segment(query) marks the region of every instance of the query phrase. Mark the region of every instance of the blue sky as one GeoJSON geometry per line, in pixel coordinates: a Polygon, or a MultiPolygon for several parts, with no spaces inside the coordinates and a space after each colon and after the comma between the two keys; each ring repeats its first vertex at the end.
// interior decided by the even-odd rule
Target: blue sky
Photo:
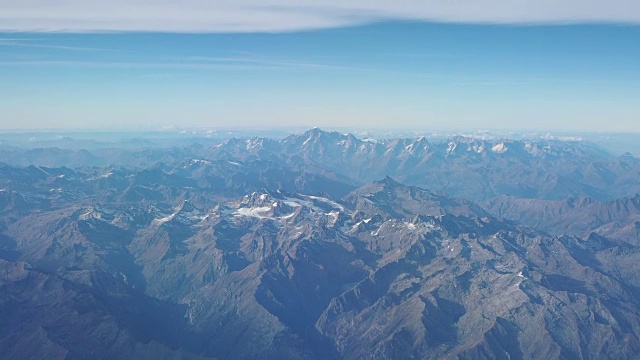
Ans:
{"type": "Polygon", "coordinates": [[[154,30],[116,31],[112,29],[77,29],[72,32],[42,31],[19,27],[0,33],[0,129],[85,128],[242,127],[267,126],[438,129],[476,129],[480,128],[595,131],[640,131],[640,26],[616,20],[574,24],[541,23],[527,24],[454,21],[436,22],[420,19],[387,19],[324,25],[301,29],[244,29],[240,31],[217,30],[213,33],[180,30],[164,32],[154,30]]]}

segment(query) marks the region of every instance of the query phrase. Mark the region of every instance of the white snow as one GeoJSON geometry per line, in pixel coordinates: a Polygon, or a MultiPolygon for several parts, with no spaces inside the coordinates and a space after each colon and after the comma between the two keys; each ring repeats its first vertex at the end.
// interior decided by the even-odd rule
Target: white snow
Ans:
{"type": "Polygon", "coordinates": [[[37,167],[37,169],[38,169],[45,174],[49,176],[52,175],[47,172],[41,167],[37,167]]]}
{"type": "Polygon", "coordinates": [[[246,148],[247,150],[257,148],[261,143],[260,139],[255,138],[257,139],[252,139],[246,140],[246,148]]]}
{"type": "Polygon", "coordinates": [[[303,142],[302,146],[304,146],[312,140],[312,135],[308,135],[310,136],[303,142]]]}
{"type": "Polygon", "coordinates": [[[338,217],[339,216],[339,212],[337,211],[331,211],[328,213],[326,213],[326,215],[334,217],[338,217]]]}
{"type": "Polygon", "coordinates": [[[303,206],[299,203],[295,201],[289,200],[283,202],[285,203],[285,204],[292,207],[301,207],[303,206]]]}
{"type": "Polygon", "coordinates": [[[457,146],[457,144],[453,142],[450,142],[448,143],[447,154],[452,154],[455,150],[457,146]]]}
{"type": "Polygon", "coordinates": [[[337,220],[339,216],[339,212],[337,211],[329,211],[331,212],[324,214],[332,218],[332,222],[335,223],[337,220]]]}
{"type": "MultiPolygon", "coordinates": [[[[320,208],[314,205],[315,204],[311,201],[305,200],[297,198],[286,198],[284,202],[287,205],[294,207],[304,207],[308,208],[314,212],[321,213],[325,212],[320,208]]],[[[306,197],[310,198],[312,197],[308,196],[306,197]]]]}
{"type": "Polygon", "coordinates": [[[252,207],[250,208],[241,208],[237,210],[234,214],[244,216],[260,218],[271,218],[268,216],[262,215],[272,209],[270,208],[272,207],[252,207]]]}
{"type": "Polygon", "coordinates": [[[506,152],[508,149],[506,145],[502,142],[497,144],[496,144],[492,147],[492,151],[496,153],[502,154],[506,152]]]}
{"type": "Polygon", "coordinates": [[[158,224],[162,224],[167,222],[171,220],[175,217],[176,214],[175,213],[160,219],[156,219],[155,218],[154,223],[158,224]]]}
{"type": "Polygon", "coordinates": [[[95,218],[98,219],[102,218],[102,214],[100,212],[94,211],[96,210],[92,207],[87,209],[87,212],[83,213],[85,214],[80,215],[80,219],[83,220],[87,220],[91,218],[95,218]]]}
{"type": "Polygon", "coordinates": [[[274,219],[285,220],[293,217],[296,215],[296,211],[289,214],[278,217],[270,216],[269,213],[273,206],[265,206],[263,207],[258,207],[240,208],[236,210],[233,214],[235,216],[239,216],[252,217],[260,219],[274,219]]]}
{"type": "Polygon", "coordinates": [[[326,198],[322,197],[312,196],[308,196],[308,198],[322,202],[328,204],[334,208],[334,209],[338,209],[342,211],[344,210],[344,207],[336,202],[326,198]]]}

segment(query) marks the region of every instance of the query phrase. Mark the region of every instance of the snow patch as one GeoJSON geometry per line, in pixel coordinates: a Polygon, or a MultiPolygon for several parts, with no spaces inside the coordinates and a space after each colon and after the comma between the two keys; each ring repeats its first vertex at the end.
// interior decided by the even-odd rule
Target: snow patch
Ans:
{"type": "Polygon", "coordinates": [[[339,212],[337,211],[329,211],[331,212],[324,214],[330,217],[332,221],[332,224],[336,224],[334,223],[338,220],[339,214],[339,212]]]}
{"type": "Polygon", "coordinates": [[[160,225],[172,220],[177,214],[178,213],[174,213],[170,215],[160,219],[154,219],[153,222],[154,223],[158,225],[160,225]]]}
{"type": "Polygon", "coordinates": [[[449,142],[448,145],[448,147],[446,151],[447,154],[452,154],[455,150],[457,146],[457,144],[453,142],[449,142]]]}
{"type": "Polygon", "coordinates": [[[268,216],[266,216],[263,214],[271,210],[271,207],[252,207],[250,208],[241,208],[234,212],[234,215],[238,215],[243,216],[261,218],[271,218],[268,216]]]}
{"type": "Polygon", "coordinates": [[[327,204],[331,206],[335,209],[340,209],[338,210],[344,211],[344,207],[336,202],[326,198],[322,197],[312,196],[308,196],[308,198],[322,202],[327,204]]]}
{"type": "Polygon", "coordinates": [[[303,206],[299,203],[295,201],[289,200],[283,202],[285,203],[285,204],[292,207],[301,207],[303,206]]]}
{"type": "Polygon", "coordinates": [[[499,154],[503,154],[503,153],[507,152],[508,148],[503,142],[496,144],[492,147],[492,151],[499,154]]]}

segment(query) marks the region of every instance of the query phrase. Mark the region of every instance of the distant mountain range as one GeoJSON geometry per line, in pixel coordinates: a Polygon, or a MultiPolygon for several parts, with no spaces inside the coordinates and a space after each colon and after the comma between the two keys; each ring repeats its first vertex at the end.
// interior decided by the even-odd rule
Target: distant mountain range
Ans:
{"type": "MultiPolygon", "coordinates": [[[[584,141],[489,141],[459,137],[433,144],[424,138],[375,141],[314,129],[282,139],[229,139],[216,145],[169,149],[120,150],[111,157],[126,160],[65,167],[0,165],[0,326],[0,358],[101,359],[139,358],[244,359],[525,359],[554,358],[581,359],[636,359],[640,354],[640,234],[639,160],[629,155],[615,157],[584,141]]],[[[61,165],[57,153],[43,151],[43,160],[61,165]]]]}
{"type": "Polygon", "coordinates": [[[179,148],[131,149],[103,149],[90,152],[85,150],[39,149],[0,149],[0,158],[15,166],[26,166],[34,164],[38,166],[84,168],[93,167],[104,168],[114,164],[135,169],[157,168],[162,163],[162,171],[178,163],[198,159],[217,162],[224,161],[247,166],[251,171],[257,166],[261,169],[277,168],[304,173],[322,175],[352,186],[360,186],[388,175],[405,184],[420,186],[478,202],[502,195],[509,195],[517,197],[556,200],[584,196],[602,200],[611,200],[634,195],[639,192],[640,160],[628,154],[618,157],[613,156],[592,143],[580,141],[542,140],[509,140],[489,141],[459,136],[433,144],[423,137],[383,140],[359,139],[352,135],[323,131],[318,128],[277,140],[265,138],[231,139],[212,146],[194,145],[179,148]]]}
{"type": "Polygon", "coordinates": [[[498,217],[504,218],[554,234],[566,234],[587,235],[592,232],[634,243],[640,246],[640,194],[636,196],[609,201],[601,201],[588,198],[572,198],[552,201],[548,200],[515,198],[511,196],[499,196],[482,204],[493,214],[498,217]]]}

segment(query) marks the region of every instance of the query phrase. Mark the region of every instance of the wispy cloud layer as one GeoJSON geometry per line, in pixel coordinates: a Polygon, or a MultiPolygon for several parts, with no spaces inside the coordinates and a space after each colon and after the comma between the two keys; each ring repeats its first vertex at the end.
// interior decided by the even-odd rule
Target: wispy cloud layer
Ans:
{"type": "Polygon", "coordinates": [[[133,31],[192,32],[280,32],[349,26],[384,20],[402,20],[465,23],[526,24],[549,23],[607,23],[640,24],[640,2],[636,0],[397,0],[201,0],[166,1],[150,0],[70,0],[62,2],[53,2],[49,0],[0,0],[0,31],[38,32],[43,31],[90,32],[133,31]]]}
{"type": "Polygon", "coordinates": [[[34,48],[56,50],[81,51],[79,52],[114,52],[118,50],[90,47],[67,46],[63,45],[47,44],[38,43],[36,39],[6,39],[0,38],[0,47],[13,47],[34,48]]]}

